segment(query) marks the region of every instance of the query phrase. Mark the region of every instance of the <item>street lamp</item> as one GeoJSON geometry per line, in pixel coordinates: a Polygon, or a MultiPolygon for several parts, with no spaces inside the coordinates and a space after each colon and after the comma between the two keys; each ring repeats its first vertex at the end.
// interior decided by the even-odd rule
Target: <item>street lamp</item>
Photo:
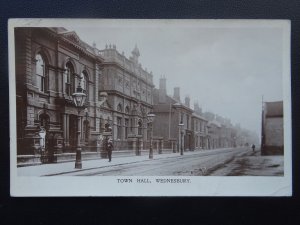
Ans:
{"type": "Polygon", "coordinates": [[[236,139],[237,139],[235,135],[234,137],[234,146],[236,149],[237,145],[236,139]]]}
{"type": "Polygon", "coordinates": [[[81,79],[78,83],[78,86],[75,93],[72,94],[73,99],[74,103],[77,108],[78,112],[78,117],[77,136],[77,143],[76,154],[75,169],[80,169],[82,168],[81,153],[80,134],[80,112],[83,108],[86,98],[86,93],[85,95],[84,91],[81,86],[81,79]]]}
{"type": "Polygon", "coordinates": [[[184,125],[182,122],[178,125],[180,130],[180,136],[181,134],[180,139],[181,137],[180,146],[180,155],[183,155],[183,135],[184,131],[183,130],[184,125]]]}
{"type": "Polygon", "coordinates": [[[155,116],[155,114],[150,113],[147,115],[147,119],[150,126],[150,146],[149,155],[149,159],[153,159],[153,148],[152,144],[153,132],[153,123],[155,116]]]}
{"type": "MultiPolygon", "coordinates": [[[[103,147],[106,153],[106,140],[109,135],[107,130],[109,128],[105,127],[103,134],[102,131],[103,131],[102,129],[101,116],[100,117],[100,125],[101,123],[100,130],[99,139],[101,139],[101,135],[103,135],[104,139],[103,140],[103,147]]],[[[106,92],[100,92],[99,95],[99,103],[97,105],[99,108],[99,110],[100,116],[102,112],[101,111],[101,106],[106,102],[108,95],[106,92]]],[[[100,149],[99,152],[100,150],[100,157],[102,157],[103,151],[102,153],[100,149]]],[[[100,147],[100,144],[99,145],[100,147]]]]}
{"type": "MultiPolygon", "coordinates": [[[[109,125],[111,124],[107,124],[105,127],[105,131],[103,132],[104,140],[103,147],[106,155],[107,154],[109,153],[108,150],[108,142],[110,138],[111,136],[112,138],[112,127],[109,125]]],[[[107,156],[109,156],[108,154],[107,156]]]]}

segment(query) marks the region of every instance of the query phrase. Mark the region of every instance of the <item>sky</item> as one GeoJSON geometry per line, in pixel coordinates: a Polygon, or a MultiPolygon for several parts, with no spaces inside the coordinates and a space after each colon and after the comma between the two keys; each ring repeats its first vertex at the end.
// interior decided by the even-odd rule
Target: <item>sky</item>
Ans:
{"type": "Polygon", "coordinates": [[[172,96],[174,87],[180,87],[181,101],[188,95],[191,99],[192,109],[194,102],[198,102],[203,111],[209,111],[229,119],[234,124],[238,123],[244,128],[254,131],[260,136],[261,121],[262,96],[265,101],[283,101],[282,75],[283,71],[283,27],[270,25],[262,22],[235,22],[190,20],[180,21],[156,20],[142,21],[124,20],[102,21],[80,24],[70,24],[64,27],[70,30],[74,30],[82,40],[91,45],[95,42],[98,49],[104,49],[106,44],[115,44],[117,49],[120,53],[124,52],[125,56],[129,57],[135,45],[139,48],[140,54],[139,60],[143,67],[152,72],[155,86],[158,87],[160,77],[164,76],[167,80],[167,93],[172,96]]]}

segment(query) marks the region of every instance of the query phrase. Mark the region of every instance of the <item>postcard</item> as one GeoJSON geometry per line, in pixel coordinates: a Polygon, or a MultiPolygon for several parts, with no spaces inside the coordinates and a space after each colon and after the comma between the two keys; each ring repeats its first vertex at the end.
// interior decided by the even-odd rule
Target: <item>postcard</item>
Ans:
{"type": "Polygon", "coordinates": [[[291,85],[290,46],[291,25],[289,20],[241,20],[103,19],[10,19],[8,23],[9,47],[10,151],[11,195],[16,197],[29,196],[292,196],[291,85]]]}

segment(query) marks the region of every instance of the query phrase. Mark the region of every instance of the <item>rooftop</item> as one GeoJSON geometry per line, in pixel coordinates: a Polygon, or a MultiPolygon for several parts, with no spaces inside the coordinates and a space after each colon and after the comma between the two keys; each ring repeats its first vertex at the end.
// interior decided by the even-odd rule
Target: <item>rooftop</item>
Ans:
{"type": "Polygon", "coordinates": [[[265,114],[266,112],[265,116],[268,117],[282,117],[283,115],[283,101],[277,101],[275,102],[265,102],[265,114]]]}

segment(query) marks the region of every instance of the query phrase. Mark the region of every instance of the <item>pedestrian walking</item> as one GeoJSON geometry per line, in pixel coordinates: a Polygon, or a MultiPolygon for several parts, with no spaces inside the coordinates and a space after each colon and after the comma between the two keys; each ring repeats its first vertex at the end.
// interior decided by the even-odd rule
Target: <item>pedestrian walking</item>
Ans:
{"type": "Polygon", "coordinates": [[[110,162],[111,162],[112,154],[113,146],[112,139],[109,139],[107,145],[107,150],[109,161],[110,162]]]}
{"type": "Polygon", "coordinates": [[[254,153],[255,151],[255,146],[256,145],[252,144],[252,149],[254,153]]]}

